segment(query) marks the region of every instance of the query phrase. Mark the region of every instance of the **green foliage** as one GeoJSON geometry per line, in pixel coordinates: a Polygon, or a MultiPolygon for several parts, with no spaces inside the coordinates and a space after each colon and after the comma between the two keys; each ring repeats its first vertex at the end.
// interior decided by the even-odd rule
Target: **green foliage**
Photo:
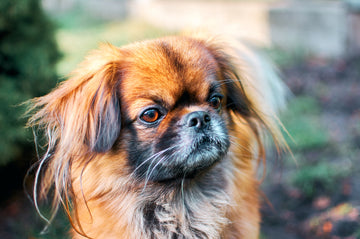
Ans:
{"type": "Polygon", "coordinates": [[[287,107],[288,109],[281,117],[285,127],[288,131],[291,137],[286,138],[290,148],[294,151],[303,150],[322,147],[328,143],[329,139],[328,132],[321,125],[319,116],[321,112],[320,113],[320,108],[317,102],[314,98],[308,97],[297,97],[292,100],[287,107]]]}
{"type": "Polygon", "coordinates": [[[55,86],[56,82],[55,64],[60,56],[55,41],[53,29],[53,25],[49,21],[40,7],[39,0],[0,0],[0,103],[0,130],[1,134],[0,141],[0,166],[24,154],[24,148],[32,143],[30,133],[24,129],[25,121],[22,116],[25,110],[18,105],[31,98],[45,94],[51,88],[55,86]]]}
{"type": "Polygon", "coordinates": [[[98,28],[106,24],[108,21],[98,18],[91,14],[90,15],[85,7],[84,9],[84,4],[79,3],[75,3],[73,7],[72,8],[62,12],[51,15],[52,19],[56,24],[58,28],[58,30],[61,29],[73,30],[91,28],[98,28]]]}
{"type": "Polygon", "coordinates": [[[357,229],[354,235],[355,237],[355,238],[359,239],[360,237],[360,229],[357,229]]]}
{"type": "Polygon", "coordinates": [[[336,187],[338,179],[342,177],[347,173],[345,169],[341,171],[339,168],[329,164],[328,162],[320,162],[315,165],[305,165],[296,173],[292,179],[292,184],[300,189],[306,196],[311,198],[315,196],[320,190],[321,193],[328,192],[332,192],[336,187]]]}
{"type": "Polygon", "coordinates": [[[304,49],[296,49],[291,51],[278,48],[267,48],[262,50],[264,50],[264,51],[274,63],[278,66],[283,67],[295,65],[300,63],[304,61],[309,55],[304,49]]]}
{"type": "MultiPolygon", "coordinates": [[[[4,234],[6,235],[12,235],[8,238],[16,238],[23,239],[21,238],[36,239],[65,239],[70,238],[69,234],[70,226],[71,228],[68,218],[62,210],[59,210],[59,212],[51,223],[51,224],[47,226],[46,222],[35,212],[35,208],[29,202],[25,203],[24,201],[24,206],[20,203],[15,204],[21,212],[16,217],[11,216],[6,219],[6,223],[2,223],[7,225],[1,228],[10,234],[4,234]]],[[[46,208],[42,207],[42,212],[50,211],[50,209],[46,210],[46,208]]]]}
{"type": "Polygon", "coordinates": [[[70,238],[69,231],[71,227],[70,223],[68,218],[62,210],[59,210],[59,211],[54,219],[45,231],[44,228],[44,222],[43,220],[39,221],[36,228],[32,228],[28,231],[24,233],[24,236],[28,236],[32,234],[33,238],[41,239],[65,239],[70,238]]]}

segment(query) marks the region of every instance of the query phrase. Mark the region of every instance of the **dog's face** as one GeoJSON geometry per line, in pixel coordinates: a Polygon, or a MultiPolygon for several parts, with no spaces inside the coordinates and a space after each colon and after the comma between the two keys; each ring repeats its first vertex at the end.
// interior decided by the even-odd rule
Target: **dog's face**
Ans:
{"type": "MultiPolygon", "coordinates": [[[[119,155],[118,160],[129,168],[131,175],[138,179],[161,181],[194,177],[224,159],[230,145],[230,137],[234,137],[237,144],[247,144],[251,141],[247,133],[250,128],[255,132],[251,119],[257,117],[246,94],[236,70],[232,65],[229,55],[211,41],[185,37],[169,37],[132,44],[121,48],[106,46],[88,57],[72,77],[51,93],[38,99],[34,106],[41,108],[30,120],[30,124],[47,126],[49,133],[49,147],[55,150],[53,163],[56,170],[63,170],[63,165],[77,165],[84,168],[92,158],[103,155],[119,155]],[[239,137],[239,129],[234,129],[233,117],[241,118],[245,121],[243,136],[239,137]]],[[[68,177],[67,171],[62,171],[64,177],[68,177]]]]}
{"type": "Polygon", "coordinates": [[[180,47],[170,40],[169,42],[154,41],[150,45],[137,46],[136,50],[132,50],[126,62],[127,68],[123,73],[120,84],[121,106],[123,125],[120,136],[124,139],[121,143],[127,151],[129,163],[132,167],[137,177],[158,181],[195,176],[199,172],[210,167],[223,158],[229,148],[229,138],[227,130],[226,97],[227,92],[221,70],[215,59],[205,47],[197,42],[191,41],[184,41],[180,47]]]}

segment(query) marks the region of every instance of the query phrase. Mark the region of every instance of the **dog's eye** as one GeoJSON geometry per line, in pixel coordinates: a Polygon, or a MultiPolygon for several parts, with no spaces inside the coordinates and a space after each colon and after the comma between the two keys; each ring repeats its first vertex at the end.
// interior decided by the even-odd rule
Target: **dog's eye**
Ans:
{"type": "Polygon", "coordinates": [[[154,108],[150,108],[152,109],[148,109],[143,112],[140,117],[141,120],[147,123],[154,123],[161,117],[161,113],[158,109],[154,108]]]}
{"type": "Polygon", "coordinates": [[[222,97],[220,96],[212,96],[214,97],[210,98],[209,102],[211,106],[215,109],[219,109],[221,105],[222,97]]]}

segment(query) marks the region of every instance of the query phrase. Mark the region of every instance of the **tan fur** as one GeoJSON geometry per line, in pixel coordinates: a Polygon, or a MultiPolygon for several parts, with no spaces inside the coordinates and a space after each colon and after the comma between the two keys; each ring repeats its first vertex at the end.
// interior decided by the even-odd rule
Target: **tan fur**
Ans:
{"type": "MultiPolygon", "coordinates": [[[[171,238],[162,231],[146,231],[143,213],[148,202],[163,206],[163,211],[155,210],[154,215],[167,228],[168,232],[181,232],[184,238],[193,238],[254,239],[259,237],[259,183],[255,175],[255,161],[264,157],[262,133],[264,129],[268,129],[276,141],[282,141],[273,111],[269,109],[261,93],[268,89],[259,89],[260,81],[252,72],[251,65],[233,48],[224,45],[214,39],[179,37],[172,37],[138,43],[121,48],[105,45],[88,57],[69,79],[48,95],[34,100],[32,110],[37,110],[29,121],[29,126],[40,126],[48,134],[48,151],[39,163],[38,175],[44,171],[41,186],[41,196],[45,197],[54,186],[54,205],[62,204],[67,212],[73,225],[72,238],[77,239],[83,238],[110,239],[121,238],[125,239],[152,238],[151,234],[156,238],[171,238]],[[120,99],[120,109],[129,113],[128,118],[136,120],[139,111],[150,102],[139,95],[158,95],[166,99],[166,104],[173,105],[185,87],[200,103],[206,99],[209,87],[207,69],[214,66],[222,68],[217,72],[217,78],[226,84],[225,73],[241,91],[250,110],[249,116],[240,115],[225,108],[222,113],[227,122],[228,131],[230,136],[230,148],[225,158],[211,169],[208,173],[224,172],[225,188],[219,189],[215,195],[206,195],[197,187],[196,182],[182,180],[181,188],[173,189],[167,188],[167,192],[155,182],[147,182],[136,180],[128,163],[124,146],[129,138],[121,129],[113,148],[97,153],[93,148],[100,133],[98,129],[107,123],[104,119],[116,122],[118,116],[113,112],[117,107],[113,102],[114,97],[120,99]],[[159,53],[159,44],[165,44],[182,56],[186,70],[177,71],[172,67],[170,59],[159,53]],[[197,49],[192,52],[187,53],[185,49],[197,49]]],[[[170,111],[156,132],[157,136],[164,133],[172,118],[193,111],[197,107],[208,107],[205,105],[199,105],[170,111]]],[[[138,132],[138,137],[143,140],[153,140],[152,136],[145,129],[138,132]]],[[[38,192],[38,182],[35,182],[34,192],[38,192]]]]}

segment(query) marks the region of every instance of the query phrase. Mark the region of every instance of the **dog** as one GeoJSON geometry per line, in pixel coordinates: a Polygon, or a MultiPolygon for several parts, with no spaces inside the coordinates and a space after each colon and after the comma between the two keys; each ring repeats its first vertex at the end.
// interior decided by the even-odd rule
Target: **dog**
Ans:
{"type": "Polygon", "coordinates": [[[33,192],[36,206],[38,210],[38,199],[53,193],[54,214],[61,204],[72,223],[71,235],[73,239],[87,238],[106,239],[170,238],[253,239],[259,237],[260,209],[259,181],[256,174],[257,165],[265,156],[265,135],[269,135],[280,149],[284,143],[276,113],[283,106],[285,88],[267,64],[242,45],[211,36],[194,35],[172,36],[138,42],[119,48],[106,43],[88,56],[72,75],[49,94],[32,100],[31,115],[27,125],[44,131],[47,142],[47,150],[38,162],[33,192]]]}

